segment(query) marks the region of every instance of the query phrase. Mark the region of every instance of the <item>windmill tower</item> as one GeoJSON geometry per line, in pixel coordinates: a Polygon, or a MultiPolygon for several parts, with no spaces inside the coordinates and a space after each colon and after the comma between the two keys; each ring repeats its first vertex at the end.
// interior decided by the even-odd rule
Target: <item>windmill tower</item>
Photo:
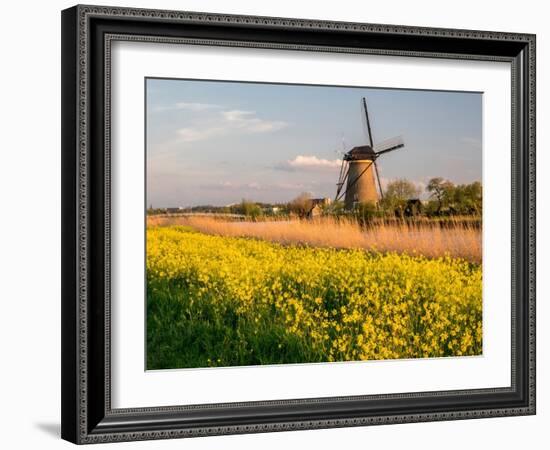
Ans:
{"type": "Polygon", "coordinates": [[[366,100],[364,97],[362,101],[365,116],[369,141],[368,145],[354,147],[343,155],[335,199],[335,202],[344,198],[345,208],[351,211],[357,204],[370,202],[376,204],[383,195],[376,161],[380,155],[404,147],[404,143],[401,137],[392,138],[375,145],[373,139],[366,100]]]}

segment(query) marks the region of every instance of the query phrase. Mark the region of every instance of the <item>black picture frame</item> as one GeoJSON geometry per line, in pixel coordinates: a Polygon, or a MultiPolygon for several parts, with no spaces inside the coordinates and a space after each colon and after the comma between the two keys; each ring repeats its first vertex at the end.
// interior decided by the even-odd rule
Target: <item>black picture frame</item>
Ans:
{"type": "Polygon", "coordinates": [[[62,438],[78,444],[121,441],[414,422],[535,414],[535,35],[524,34],[263,17],[242,16],[79,5],[62,11],[62,438]],[[110,43],[114,40],[141,40],[151,42],[194,42],[198,44],[269,48],[461,59],[508,61],[512,67],[512,160],[512,317],[512,382],[510,387],[484,389],[270,401],[245,403],[121,409],[111,409],[110,372],[111,368],[110,341],[110,116],[110,43]]]}

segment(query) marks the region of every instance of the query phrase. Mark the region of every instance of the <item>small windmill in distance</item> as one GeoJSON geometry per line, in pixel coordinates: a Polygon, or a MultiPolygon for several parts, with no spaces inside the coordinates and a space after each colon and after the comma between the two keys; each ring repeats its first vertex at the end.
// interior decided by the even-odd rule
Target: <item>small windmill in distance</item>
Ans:
{"type": "Polygon", "coordinates": [[[344,198],[345,209],[352,210],[356,204],[369,202],[377,204],[380,198],[383,198],[383,194],[376,160],[383,154],[404,147],[404,143],[402,137],[395,137],[384,141],[378,144],[374,144],[370,123],[366,99],[363,96],[362,101],[365,116],[369,141],[369,145],[358,146],[353,148],[343,155],[337,186],[337,190],[335,198],[335,202],[344,198]],[[379,192],[378,194],[375,182],[376,177],[379,192]]]}

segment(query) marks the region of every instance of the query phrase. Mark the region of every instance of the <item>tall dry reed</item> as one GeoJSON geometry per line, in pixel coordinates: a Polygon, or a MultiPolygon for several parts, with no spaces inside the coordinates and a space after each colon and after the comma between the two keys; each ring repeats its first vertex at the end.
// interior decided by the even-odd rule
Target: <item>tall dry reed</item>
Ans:
{"type": "Polygon", "coordinates": [[[474,225],[464,221],[450,222],[444,226],[426,221],[417,222],[395,221],[380,221],[370,227],[362,227],[356,219],[325,217],[313,220],[263,221],[230,221],[206,217],[176,217],[159,216],[148,218],[148,226],[186,225],[206,234],[235,237],[250,237],[285,244],[299,244],[320,247],[345,248],[361,248],[372,251],[406,253],[412,255],[416,254],[431,257],[448,255],[461,258],[480,264],[482,256],[482,247],[481,230],[474,225]]]}

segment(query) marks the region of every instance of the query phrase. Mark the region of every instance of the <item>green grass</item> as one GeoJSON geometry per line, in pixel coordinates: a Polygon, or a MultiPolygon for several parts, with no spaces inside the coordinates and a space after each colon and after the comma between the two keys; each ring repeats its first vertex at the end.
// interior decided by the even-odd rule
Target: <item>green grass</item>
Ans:
{"type": "Polygon", "coordinates": [[[239,366],[323,361],[322,355],[317,354],[298,337],[287,333],[285,323],[274,314],[270,323],[258,323],[231,310],[222,316],[206,305],[193,303],[185,289],[174,286],[148,296],[147,321],[147,369],[228,366],[239,366]]]}

